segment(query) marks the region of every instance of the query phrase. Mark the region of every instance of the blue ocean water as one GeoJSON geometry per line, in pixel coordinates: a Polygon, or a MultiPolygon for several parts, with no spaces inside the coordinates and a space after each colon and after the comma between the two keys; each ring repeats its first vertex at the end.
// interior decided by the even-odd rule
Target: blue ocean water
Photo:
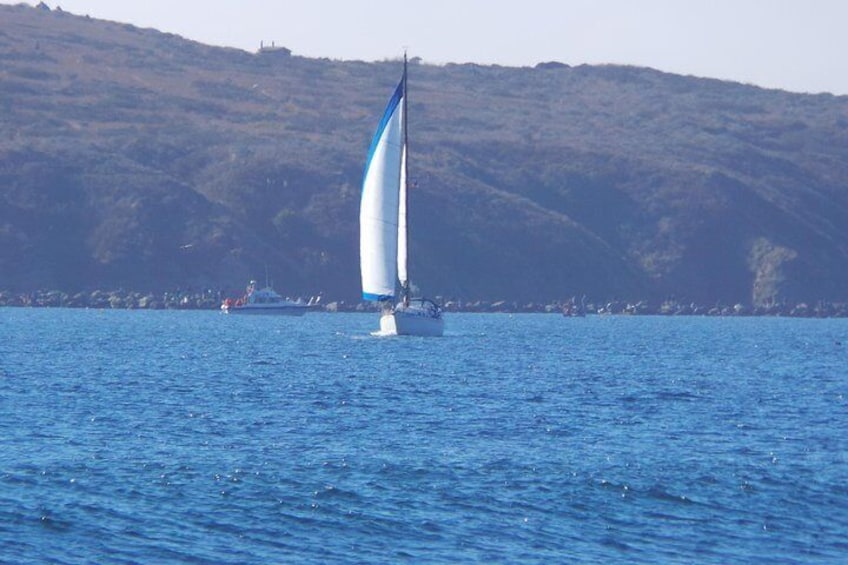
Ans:
{"type": "Polygon", "coordinates": [[[556,315],[449,314],[445,338],[372,338],[376,314],[310,314],[302,318],[224,316],[216,312],[14,309],[0,309],[0,563],[556,563],[838,563],[848,561],[848,320],[756,318],[564,317],[556,315]]]}

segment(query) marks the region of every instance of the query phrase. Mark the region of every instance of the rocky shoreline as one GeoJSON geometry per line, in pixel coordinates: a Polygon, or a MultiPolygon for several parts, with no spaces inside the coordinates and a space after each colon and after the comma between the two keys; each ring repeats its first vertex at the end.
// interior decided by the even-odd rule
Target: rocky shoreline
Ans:
{"type": "MultiPolygon", "coordinates": [[[[578,306],[573,299],[548,303],[521,303],[513,301],[471,301],[447,300],[435,297],[446,312],[511,313],[552,313],[575,317],[594,314],[609,315],[722,316],[766,316],[820,318],[848,318],[848,303],[820,301],[813,304],[803,303],[796,304],[782,303],[754,306],[742,304],[705,306],[671,299],[660,303],[616,301],[597,303],[585,300],[578,306]]],[[[159,294],[119,290],[99,290],[69,294],[59,290],[24,292],[0,291],[0,307],[79,308],[111,309],[194,310],[218,310],[225,295],[219,290],[189,291],[176,290],[159,294]]],[[[316,311],[335,312],[351,312],[372,311],[376,309],[375,304],[320,300],[315,307],[316,311]]]]}

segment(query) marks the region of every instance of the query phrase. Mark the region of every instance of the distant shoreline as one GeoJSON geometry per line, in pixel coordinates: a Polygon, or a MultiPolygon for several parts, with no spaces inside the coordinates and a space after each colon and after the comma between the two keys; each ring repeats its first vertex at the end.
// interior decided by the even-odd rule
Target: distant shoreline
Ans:
{"type": "MultiPolygon", "coordinates": [[[[778,303],[765,306],[754,306],[741,304],[704,306],[685,301],[667,300],[660,303],[645,301],[609,301],[599,302],[585,301],[578,308],[573,300],[546,302],[522,303],[515,301],[473,301],[443,300],[436,297],[445,312],[484,313],[546,313],[577,317],[585,315],[651,315],[674,316],[753,317],[848,318],[848,303],[842,302],[819,301],[815,303],[778,303]]],[[[16,292],[0,291],[0,307],[61,308],[77,308],[131,310],[218,310],[225,295],[219,290],[191,291],[177,290],[158,294],[119,290],[111,291],[98,290],[71,294],[54,290],[50,291],[16,292]]],[[[313,310],[324,312],[370,312],[378,309],[374,304],[369,303],[322,300],[313,310]]]]}

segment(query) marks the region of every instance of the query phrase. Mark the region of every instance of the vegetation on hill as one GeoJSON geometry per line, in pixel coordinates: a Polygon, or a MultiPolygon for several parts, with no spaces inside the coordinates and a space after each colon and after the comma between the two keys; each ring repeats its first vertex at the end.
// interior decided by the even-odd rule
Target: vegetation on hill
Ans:
{"type": "MultiPolygon", "coordinates": [[[[848,97],[791,93],[631,67],[541,64],[533,68],[463,65],[430,66],[415,61],[410,70],[412,277],[427,293],[458,299],[545,301],[584,295],[598,301],[614,299],[761,305],[779,301],[848,301],[848,97]]],[[[144,292],[183,288],[239,289],[248,278],[270,278],[283,293],[358,301],[358,204],[363,161],[377,121],[402,69],[398,60],[373,63],[306,59],[281,50],[255,53],[206,46],[152,30],[30,7],[1,5],[0,14],[0,290],[59,289],[66,291],[123,288],[144,292]]]]}

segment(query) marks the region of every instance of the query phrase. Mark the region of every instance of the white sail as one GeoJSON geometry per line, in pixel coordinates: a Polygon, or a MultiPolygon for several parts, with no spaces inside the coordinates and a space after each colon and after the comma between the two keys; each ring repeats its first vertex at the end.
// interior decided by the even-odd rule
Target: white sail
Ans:
{"type": "Polygon", "coordinates": [[[389,102],[373,139],[366,164],[360,207],[360,256],[363,299],[375,301],[386,300],[394,297],[398,271],[397,261],[398,253],[398,232],[400,197],[403,163],[403,103],[404,81],[402,80],[389,102]]]}

